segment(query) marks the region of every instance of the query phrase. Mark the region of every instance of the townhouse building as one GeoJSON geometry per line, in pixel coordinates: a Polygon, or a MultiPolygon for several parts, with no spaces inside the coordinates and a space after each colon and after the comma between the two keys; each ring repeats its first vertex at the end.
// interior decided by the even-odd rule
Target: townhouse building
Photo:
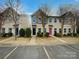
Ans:
{"type": "Polygon", "coordinates": [[[26,14],[20,14],[16,12],[15,10],[9,7],[9,8],[6,8],[1,14],[4,15],[2,16],[3,18],[2,18],[4,20],[1,27],[1,33],[7,33],[10,32],[13,33],[13,35],[15,35],[15,33],[16,33],[16,35],[19,35],[19,30],[22,28],[24,29],[26,29],[26,28],[30,28],[29,15],[26,15],[26,14]],[[16,32],[15,32],[15,24],[13,19],[11,15],[11,11],[13,11],[15,16],[17,15],[18,17],[16,18],[16,22],[17,23],[16,26],[17,28],[16,28],[16,32]],[[4,17],[3,16],[4,16],[4,17]]]}
{"type": "MultiPolygon", "coordinates": [[[[45,24],[45,28],[44,31],[49,33],[50,36],[51,34],[51,36],[55,34],[56,33],[61,33],[62,24],[62,20],[66,20],[65,21],[63,27],[63,34],[73,33],[71,32],[73,32],[72,27],[71,21],[70,20],[75,18],[71,15],[72,16],[68,16],[73,13],[69,12],[68,12],[60,16],[47,16],[49,15],[45,16],[48,17],[43,19],[46,21],[43,21],[47,24],[45,24]],[[64,16],[64,19],[63,18],[64,16]]],[[[37,32],[43,32],[42,21],[41,14],[45,14],[44,13],[43,11],[39,9],[40,10],[38,10],[34,13],[33,13],[31,17],[32,17],[32,35],[37,35],[37,32]]],[[[75,31],[74,31],[76,34],[76,28],[75,26],[75,31]]]]}

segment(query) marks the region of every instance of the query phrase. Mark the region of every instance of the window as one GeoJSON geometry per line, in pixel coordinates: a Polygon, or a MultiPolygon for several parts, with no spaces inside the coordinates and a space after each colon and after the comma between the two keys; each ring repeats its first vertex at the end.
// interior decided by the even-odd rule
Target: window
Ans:
{"type": "Polygon", "coordinates": [[[66,28],[64,28],[64,33],[66,33],[66,28]]]}
{"type": "Polygon", "coordinates": [[[59,30],[59,33],[61,33],[61,27],[59,30]]]}
{"type": "Polygon", "coordinates": [[[44,23],[46,24],[48,19],[45,17],[44,18],[44,23]]]}
{"type": "Polygon", "coordinates": [[[5,28],[2,28],[2,33],[5,33],[5,28]]]}
{"type": "Polygon", "coordinates": [[[9,33],[12,33],[12,28],[9,28],[9,33]]]}
{"type": "Polygon", "coordinates": [[[54,20],[55,24],[57,21],[56,17],[54,20]]]}
{"type": "Polygon", "coordinates": [[[33,17],[33,21],[35,24],[36,20],[36,17],[34,15],[33,17]]]}
{"type": "Polygon", "coordinates": [[[42,23],[41,18],[40,16],[38,19],[38,23],[42,23]]]}
{"type": "Polygon", "coordinates": [[[32,21],[35,22],[35,20],[32,21]]]}
{"type": "Polygon", "coordinates": [[[41,32],[41,28],[38,28],[38,32],[41,32]]]}
{"type": "Polygon", "coordinates": [[[69,27],[69,33],[71,33],[71,29],[69,27]]]}
{"type": "Polygon", "coordinates": [[[52,20],[53,19],[49,18],[49,22],[52,22],[52,20]]]}
{"type": "Polygon", "coordinates": [[[44,32],[46,32],[46,28],[44,28],[44,32]]]}

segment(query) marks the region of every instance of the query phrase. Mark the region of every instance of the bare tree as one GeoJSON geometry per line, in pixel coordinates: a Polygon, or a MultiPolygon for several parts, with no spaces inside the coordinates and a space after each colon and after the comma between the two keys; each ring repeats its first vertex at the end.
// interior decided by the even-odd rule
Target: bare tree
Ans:
{"type": "Polygon", "coordinates": [[[46,25],[48,20],[47,16],[49,15],[50,9],[47,4],[42,4],[44,5],[41,5],[40,9],[44,12],[40,14],[42,22],[43,32],[43,36],[44,38],[45,30],[44,32],[45,28],[45,24],[46,25]],[[43,13],[44,13],[44,14],[43,15],[43,13]]]}
{"type": "Polygon", "coordinates": [[[2,21],[2,15],[0,13],[0,35],[1,35],[2,23],[3,19],[2,21]]]}
{"type": "MultiPolygon", "coordinates": [[[[17,21],[19,16],[17,12],[18,10],[19,12],[20,0],[6,0],[8,1],[5,0],[5,6],[8,7],[12,8],[14,10],[11,10],[10,14],[12,18],[12,19],[14,22],[15,34],[15,40],[17,40],[16,31],[17,25],[17,21]]],[[[9,14],[8,13],[8,15],[9,15],[9,14]]]]}
{"type": "Polygon", "coordinates": [[[76,23],[77,17],[76,19],[77,15],[76,11],[77,11],[75,7],[73,5],[69,6],[68,4],[68,6],[64,5],[65,6],[60,6],[59,9],[59,13],[60,11],[59,15],[63,15],[67,13],[69,13],[68,16],[69,14],[68,19],[66,16],[65,17],[61,17],[61,28],[62,30],[61,35],[63,38],[63,30],[65,21],[67,20],[69,20],[70,24],[71,24],[71,28],[72,32],[71,31],[73,37],[73,33],[75,33],[76,29],[76,23]],[[65,19],[66,18],[67,18],[66,20],[65,19]],[[69,18],[69,16],[70,16],[70,17],[69,18]]]}
{"type": "Polygon", "coordinates": [[[2,26],[4,22],[3,18],[4,18],[2,13],[4,9],[5,9],[3,5],[0,5],[0,34],[1,36],[1,32],[2,26]]]}

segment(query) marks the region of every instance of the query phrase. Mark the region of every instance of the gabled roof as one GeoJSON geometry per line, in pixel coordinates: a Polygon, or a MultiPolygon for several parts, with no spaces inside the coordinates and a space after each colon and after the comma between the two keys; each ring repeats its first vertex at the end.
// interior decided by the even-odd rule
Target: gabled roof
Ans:
{"type": "Polygon", "coordinates": [[[70,11],[68,12],[67,12],[60,16],[63,17],[75,17],[73,13],[70,11]]]}
{"type": "Polygon", "coordinates": [[[40,9],[39,8],[36,12],[31,15],[32,16],[39,16],[40,15],[47,16],[46,13],[45,13],[40,9]]]}
{"type": "Polygon", "coordinates": [[[12,13],[19,15],[17,12],[18,11],[16,11],[11,7],[6,8],[2,13],[1,12],[0,14],[2,14],[2,15],[11,13],[12,10],[14,12],[12,13]]]}

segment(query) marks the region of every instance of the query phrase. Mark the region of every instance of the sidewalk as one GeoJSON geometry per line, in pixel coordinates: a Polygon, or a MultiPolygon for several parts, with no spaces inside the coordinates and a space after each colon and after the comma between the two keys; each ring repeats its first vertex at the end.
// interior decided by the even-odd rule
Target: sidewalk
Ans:
{"type": "Polygon", "coordinates": [[[36,42],[36,37],[32,37],[30,41],[30,43],[29,41],[27,45],[38,45],[36,42]]]}

